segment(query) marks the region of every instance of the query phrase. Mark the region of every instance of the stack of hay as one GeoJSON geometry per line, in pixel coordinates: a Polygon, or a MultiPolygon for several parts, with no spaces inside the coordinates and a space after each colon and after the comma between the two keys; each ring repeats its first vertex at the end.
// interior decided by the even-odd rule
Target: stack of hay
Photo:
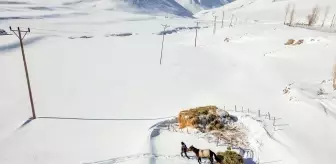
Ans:
{"type": "Polygon", "coordinates": [[[219,109],[215,106],[202,106],[204,107],[199,107],[187,110],[184,110],[179,113],[178,118],[179,128],[192,127],[200,130],[209,132],[213,130],[219,130],[223,129],[225,124],[227,124],[232,121],[236,121],[229,115],[229,113],[223,110],[219,109]]]}

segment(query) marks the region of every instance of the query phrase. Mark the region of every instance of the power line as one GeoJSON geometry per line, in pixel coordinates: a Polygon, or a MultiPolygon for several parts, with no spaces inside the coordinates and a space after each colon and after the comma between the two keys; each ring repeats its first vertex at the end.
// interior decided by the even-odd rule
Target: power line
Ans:
{"type": "Polygon", "coordinates": [[[70,33],[91,33],[94,31],[87,32],[89,31],[85,31],[79,32],[81,31],[75,31],[61,30],[50,29],[36,28],[29,28],[32,29],[40,31],[48,31],[55,32],[70,33]]]}

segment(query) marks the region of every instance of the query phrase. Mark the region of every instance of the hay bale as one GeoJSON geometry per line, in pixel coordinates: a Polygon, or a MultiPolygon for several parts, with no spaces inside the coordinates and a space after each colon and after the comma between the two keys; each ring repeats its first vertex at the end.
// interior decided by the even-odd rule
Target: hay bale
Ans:
{"type": "Polygon", "coordinates": [[[294,39],[290,39],[284,44],[287,45],[291,45],[296,41],[294,39]]]}
{"type": "Polygon", "coordinates": [[[200,118],[200,116],[205,115],[216,115],[216,112],[218,108],[215,106],[202,106],[204,107],[199,107],[188,110],[184,110],[179,113],[178,118],[179,128],[192,127],[196,128],[194,127],[199,124],[203,122],[202,121],[200,118]]]}
{"type": "Polygon", "coordinates": [[[302,39],[298,40],[298,41],[293,44],[295,45],[301,45],[304,41],[305,40],[302,39]]]}

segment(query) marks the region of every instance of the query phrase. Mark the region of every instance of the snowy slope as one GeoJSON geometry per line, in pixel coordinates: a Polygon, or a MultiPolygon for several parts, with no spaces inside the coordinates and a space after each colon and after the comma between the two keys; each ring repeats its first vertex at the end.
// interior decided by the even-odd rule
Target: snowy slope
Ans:
{"type": "Polygon", "coordinates": [[[190,11],[194,13],[201,11],[201,10],[215,8],[225,5],[233,1],[231,0],[176,0],[176,2],[177,2],[190,11]]]}
{"type": "MultiPolygon", "coordinates": [[[[31,115],[27,89],[18,40],[15,35],[0,35],[0,153],[0,163],[8,164],[83,163],[98,161],[109,163],[117,163],[121,161],[125,163],[195,163],[195,160],[188,160],[178,157],[180,140],[185,140],[188,145],[193,144],[203,148],[223,149],[192,135],[161,130],[160,135],[153,133],[153,127],[168,117],[175,116],[182,109],[211,104],[233,109],[234,105],[243,106],[254,111],[261,109],[263,114],[270,112],[272,117],[278,118],[277,123],[284,129],[272,131],[273,138],[268,137],[263,125],[256,121],[247,117],[240,117],[240,121],[249,129],[248,133],[252,148],[258,147],[257,143],[263,143],[250,163],[258,162],[263,163],[302,164],[333,163],[336,144],[335,93],[330,84],[332,68],[335,60],[336,34],[283,26],[284,10],[289,1],[253,0],[238,0],[223,7],[198,13],[197,17],[203,21],[200,26],[211,26],[198,31],[198,46],[194,47],[195,30],[185,30],[165,36],[162,66],[159,64],[162,35],[157,35],[162,29],[161,24],[170,24],[169,29],[195,26],[194,19],[184,18],[165,18],[149,12],[141,14],[127,3],[115,3],[116,1],[99,0],[75,1],[71,0],[53,1],[33,0],[27,1],[21,0],[8,3],[0,3],[0,28],[11,34],[7,26],[31,28],[24,41],[37,115],[39,118],[19,128],[31,115]],[[212,10],[220,17],[223,10],[226,14],[224,28],[217,27],[216,35],[212,35],[212,10]],[[305,39],[304,44],[297,46],[284,46],[288,39],[305,39]],[[234,27],[228,28],[232,12],[240,19],[234,27]],[[118,33],[132,33],[126,37],[110,36],[118,33]],[[289,93],[283,95],[283,90],[291,84],[289,93]],[[321,87],[325,90],[325,94],[318,94],[321,87]],[[224,38],[229,38],[230,42],[224,42],[224,38]]],[[[297,7],[299,19],[305,19],[305,15],[317,2],[322,6],[331,5],[330,18],[336,7],[333,0],[315,1],[291,0],[297,7]]],[[[150,0],[147,7],[138,5],[148,11],[160,5],[150,0]]],[[[181,8],[175,6],[183,6],[182,1],[167,10],[183,13],[181,8]]],[[[168,2],[159,1],[166,7],[170,6],[168,2]]],[[[272,122],[268,123],[272,129],[272,122]]]]}
{"type": "Polygon", "coordinates": [[[219,8],[202,11],[196,14],[199,18],[208,19],[212,19],[212,12],[215,12],[218,16],[222,16],[222,11],[226,11],[225,12],[228,18],[233,14],[242,20],[247,20],[245,19],[273,22],[279,22],[284,21],[286,7],[289,3],[292,7],[294,4],[295,8],[294,22],[306,22],[307,18],[307,15],[311,13],[312,9],[317,5],[319,6],[320,10],[320,22],[322,19],[325,11],[328,6],[330,7],[329,17],[328,17],[327,21],[330,22],[334,13],[336,13],[336,1],[330,0],[323,0],[319,1],[313,0],[274,0],[276,1],[270,0],[238,0],[219,8]]]}

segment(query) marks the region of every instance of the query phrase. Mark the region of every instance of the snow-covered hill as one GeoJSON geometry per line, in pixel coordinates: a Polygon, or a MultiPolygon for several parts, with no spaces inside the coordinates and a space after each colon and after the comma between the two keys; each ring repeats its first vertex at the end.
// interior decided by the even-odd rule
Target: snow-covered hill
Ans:
{"type": "Polygon", "coordinates": [[[320,10],[320,17],[319,21],[321,21],[326,10],[329,6],[329,16],[327,21],[331,21],[333,16],[336,11],[336,1],[330,0],[322,0],[318,1],[314,0],[237,0],[225,6],[213,9],[202,11],[196,14],[197,17],[207,19],[212,19],[212,13],[216,13],[218,16],[222,16],[222,11],[224,11],[228,18],[232,15],[232,14],[236,16],[241,20],[252,19],[256,20],[273,22],[278,21],[276,22],[284,21],[285,13],[287,5],[291,5],[291,10],[294,5],[295,11],[294,18],[295,22],[304,22],[307,20],[307,16],[312,13],[312,9],[316,6],[318,6],[320,10]]]}
{"type": "MultiPolygon", "coordinates": [[[[285,1],[259,0],[237,0],[220,8],[203,10],[194,16],[188,6],[196,1],[139,1],[134,4],[129,1],[95,0],[13,0],[0,2],[0,28],[13,35],[0,35],[0,164],[31,164],[114,163],[122,162],[132,164],[146,163],[157,164],[185,163],[192,164],[198,161],[179,158],[180,140],[201,148],[211,148],[217,151],[225,149],[207,141],[204,137],[187,133],[167,131],[161,123],[177,114],[180,110],[205,105],[216,105],[229,110],[238,117],[242,127],[246,128],[254,155],[245,156],[245,160],[252,164],[257,163],[302,164],[333,163],[336,144],[336,101],[331,82],[333,65],[335,62],[336,34],[285,26],[283,24],[285,9],[289,2],[296,4],[296,21],[304,20],[315,4],[321,5],[321,20],[327,5],[331,6],[326,22],[329,27],[336,8],[334,0],[295,0],[285,1]],[[17,37],[9,30],[8,26],[25,28],[30,27],[31,31],[25,36],[24,43],[36,110],[38,118],[22,126],[31,115],[31,111],[20,47],[17,37]],[[170,24],[169,30],[177,28],[185,29],[165,36],[162,61],[159,65],[162,40],[162,24],[170,24]],[[218,20],[217,32],[213,35],[213,13],[221,17],[225,10],[224,28],[218,20]],[[194,47],[195,31],[195,19],[187,18],[192,16],[201,21],[200,27],[210,27],[198,29],[197,47],[194,47]],[[302,45],[283,45],[289,39],[304,40],[302,45]],[[237,22],[230,27],[231,14],[236,14],[237,22]],[[185,17],[164,17],[168,13],[185,17]],[[234,111],[235,105],[246,113],[234,111]],[[270,112],[271,120],[265,117],[270,112]],[[259,109],[262,115],[256,115],[259,109]]],[[[213,5],[203,4],[203,9],[213,5]]],[[[223,1],[212,1],[218,4],[223,1]]]]}
{"type": "Polygon", "coordinates": [[[215,8],[226,5],[227,4],[232,2],[232,0],[176,0],[176,2],[177,2],[184,7],[190,11],[194,13],[201,11],[201,10],[215,8]]]}
{"type": "Polygon", "coordinates": [[[114,11],[124,11],[141,13],[145,13],[153,15],[162,15],[166,16],[169,15],[174,16],[189,17],[193,17],[193,14],[204,9],[209,9],[222,6],[232,1],[228,0],[209,0],[205,1],[195,0],[189,1],[191,0],[67,0],[55,1],[57,0],[45,1],[37,0],[25,1],[5,1],[0,4],[3,6],[8,7],[7,10],[14,7],[18,9],[22,10],[26,8],[31,10],[40,11],[40,10],[52,12],[56,9],[59,10],[63,9],[64,10],[89,11],[101,10],[114,11]]]}

